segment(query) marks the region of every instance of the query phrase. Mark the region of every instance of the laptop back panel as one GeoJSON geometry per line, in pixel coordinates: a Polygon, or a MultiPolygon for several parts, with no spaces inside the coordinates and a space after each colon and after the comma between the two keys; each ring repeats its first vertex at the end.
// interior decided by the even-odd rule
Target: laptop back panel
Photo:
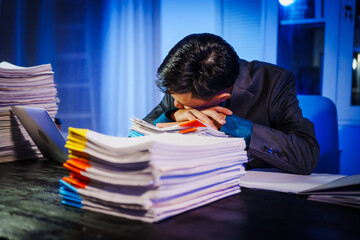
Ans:
{"type": "Polygon", "coordinates": [[[32,108],[28,107],[12,106],[12,110],[18,118],[21,123],[32,139],[44,157],[58,162],[63,163],[67,160],[68,156],[68,151],[65,147],[66,140],[65,139],[52,119],[46,110],[42,108],[32,108]]]}

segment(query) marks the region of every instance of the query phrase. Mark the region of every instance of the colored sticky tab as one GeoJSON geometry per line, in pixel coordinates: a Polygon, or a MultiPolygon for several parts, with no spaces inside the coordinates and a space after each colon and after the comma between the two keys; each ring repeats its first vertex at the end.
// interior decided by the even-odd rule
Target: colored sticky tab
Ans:
{"type": "Polygon", "coordinates": [[[62,179],[60,181],[60,186],[64,187],[66,190],[67,191],[71,191],[75,193],[77,193],[77,192],[76,188],[67,182],[62,179]]]}
{"type": "Polygon", "coordinates": [[[88,129],[84,129],[69,127],[68,132],[69,130],[69,136],[72,137],[76,138],[82,141],[86,142],[86,135],[88,131],[88,129]]]}
{"type": "Polygon", "coordinates": [[[86,183],[81,182],[76,179],[68,177],[63,177],[62,180],[68,183],[77,188],[83,188],[85,189],[87,185],[86,183]]]}
{"type": "Polygon", "coordinates": [[[69,158],[79,158],[81,157],[83,159],[88,159],[89,157],[87,153],[74,150],[69,149],[69,158]]]}
{"type": "Polygon", "coordinates": [[[68,173],[70,174],[70,178],[79,180],[79,181],[84,183],[87,184],[88,184],[89,180],[89,178],[80,174],[73,172],[68,173]]]}
{"type": "Polygon", "coordinates": [[[71,142],[72,144],[85,146],[86,142],[86,138],[84,141],[84,139],[80,139],[76,137],[75,138],[72,134],[71,136],[69,135],[67,139],[69,140],[66,142],[71,142]]]}
{"type": "Polygon", "coordinates": [[[85,146],[85,144],[81,145],[82,144],[74,144],[71,142],[67,141],[65,145],[65,147],[69,149],[70,150],[76,150],[74,151],[84,152],[85,146]]]}
{"type": "Polygon", "coordinates": [[[63,162],[63,167],[69,170],[70,171],[80,174],[81,174],[81,170],[71,165],[66,162],[64,164],[63,162]]]}
{"type": "Polygon", "coordinates": [[[207,126],[203,124],[200,120],[196,119],[189,121],[179,124],[179,126],[184,127],[190,127],[194,128],[201,127],[205,127],[207,126]]]}
{"type": "Polygon", "coordinates": [[[197,128],[186,128],[188,129],[180,130],[179,133],[187,134],[185,133],[188,133],[198,131],[197,128]]]}
{"type": "Polygon", "coordinates": [[[71,201],[66,200],[62,200],[61,203],[65,205],[68,205],[73,207],[82,208],[83,206],[83,204],[81,204],[71,201]]]}
{"type": "Polygon", "coordinates": [[[88,164],[81,161],[78,161],[74,159],[69,159],[71,160],[67,160],[66,163],[71,165],[81,170],[86,172],[86,169],[92,166],[88,164]]]}
{"type": "Polygon", "coordinates": [[[88,160],[84,158],[82,158],[78,156],[74,157],[72,157],[68,160],[73,160],[84,163],[90,165],[89,160],[88,160]]]}

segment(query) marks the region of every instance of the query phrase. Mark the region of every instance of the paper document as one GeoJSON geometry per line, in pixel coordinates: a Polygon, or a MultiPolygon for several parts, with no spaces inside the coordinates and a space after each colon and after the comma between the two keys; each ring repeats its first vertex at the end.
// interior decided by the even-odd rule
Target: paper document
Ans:
{"type": "Polygon", "coordinates": [[[301,175],[275,172],[255,171],[247,171],[246,175],[240,179],[240,186],[254,189],[258,189],[305,195],[309,195],[308,199],[311,200],[335,204],[353,207],[360,208],[360,175],[347,176],[335,174],[318,174],[314,173],[310,175],[301,175]]]}
{"type": "Polygon", "coordinates": [[[164,133],[178,133],[194,135],[203,136],[227,137],[229,137],[225,133],[214,129],[208,126],[204,123],[197,119],[189,121],[175,125],[163,128],[159,128],[141,119],[135,118],[136,119],[131,119],[133,124],[131,128],[132,132],[129,133],[134,135],[132,136],[145,135],[164,133]]]}
{"type": "Polygon", "coordinates": [[[344,175],[324,174],[319,174],[303,175],[284,173],[274,172],[258,171],[255,170],[251,171],[247,171],[247,174],[240,181],[240,185],[244,187],[264,190],[268,190],[281,192],[288,193],[298,193],[333,181],[344,177],[344,175]]]}

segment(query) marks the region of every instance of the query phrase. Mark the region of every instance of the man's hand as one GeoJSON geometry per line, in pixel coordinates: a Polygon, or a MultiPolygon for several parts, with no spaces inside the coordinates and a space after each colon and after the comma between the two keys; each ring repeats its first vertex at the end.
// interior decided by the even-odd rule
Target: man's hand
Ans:
{"type": "Polygon", "coordinates": [[[156,127],[163,128],[171,126],[180,124],[181,123],[183,122],[160,122],[162,123],[158,123],[157,122],[156,127]]]}
{"type": "MultiPolygon", "coordinates": [[[[177,123],[182,122],[198,119],[203,122],[207,125],[217,130],[219,130],[220,129],[222,125],[226,123],[225,119],[227,115],[232,115],[232,111],[226,108],[218,106],[213,107],[204,109],[180,109],[175,112],[171,114],[170,118],[177,123]]],[[[170,126],[176,124],[176,123],[159,123],[155,126],[159,127],[163,127],[170,126]]]]}

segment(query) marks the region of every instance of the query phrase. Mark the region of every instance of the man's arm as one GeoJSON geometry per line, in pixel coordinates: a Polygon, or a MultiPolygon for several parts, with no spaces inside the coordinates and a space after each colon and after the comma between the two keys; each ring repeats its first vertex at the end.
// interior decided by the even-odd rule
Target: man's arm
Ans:
{"type": "Polygon", "coordinates": [[[174,101],[170,94],[165,94],[161,102],[142,120],[144,120],[149,123],[154,124],[155,120],[159,118],[159,117],[167,111],[175,108],[174,103],[174,101]]]}
{"type": "Polygon", "coordinates": [[[293,75],[288,72],[284,72],[278,79],[272,91],[269,106],[269,116],[272,128],[254,123],[253,125],[250,145],[248,151],[254,158],[258,158],[273,166],[286,171],[301,174],[310,174],[316,166],[319,156],[319,146],[316,140],[314,126],[312,122],[302,116],[302,112],[298,104],[296,85],[293,75]]]}

